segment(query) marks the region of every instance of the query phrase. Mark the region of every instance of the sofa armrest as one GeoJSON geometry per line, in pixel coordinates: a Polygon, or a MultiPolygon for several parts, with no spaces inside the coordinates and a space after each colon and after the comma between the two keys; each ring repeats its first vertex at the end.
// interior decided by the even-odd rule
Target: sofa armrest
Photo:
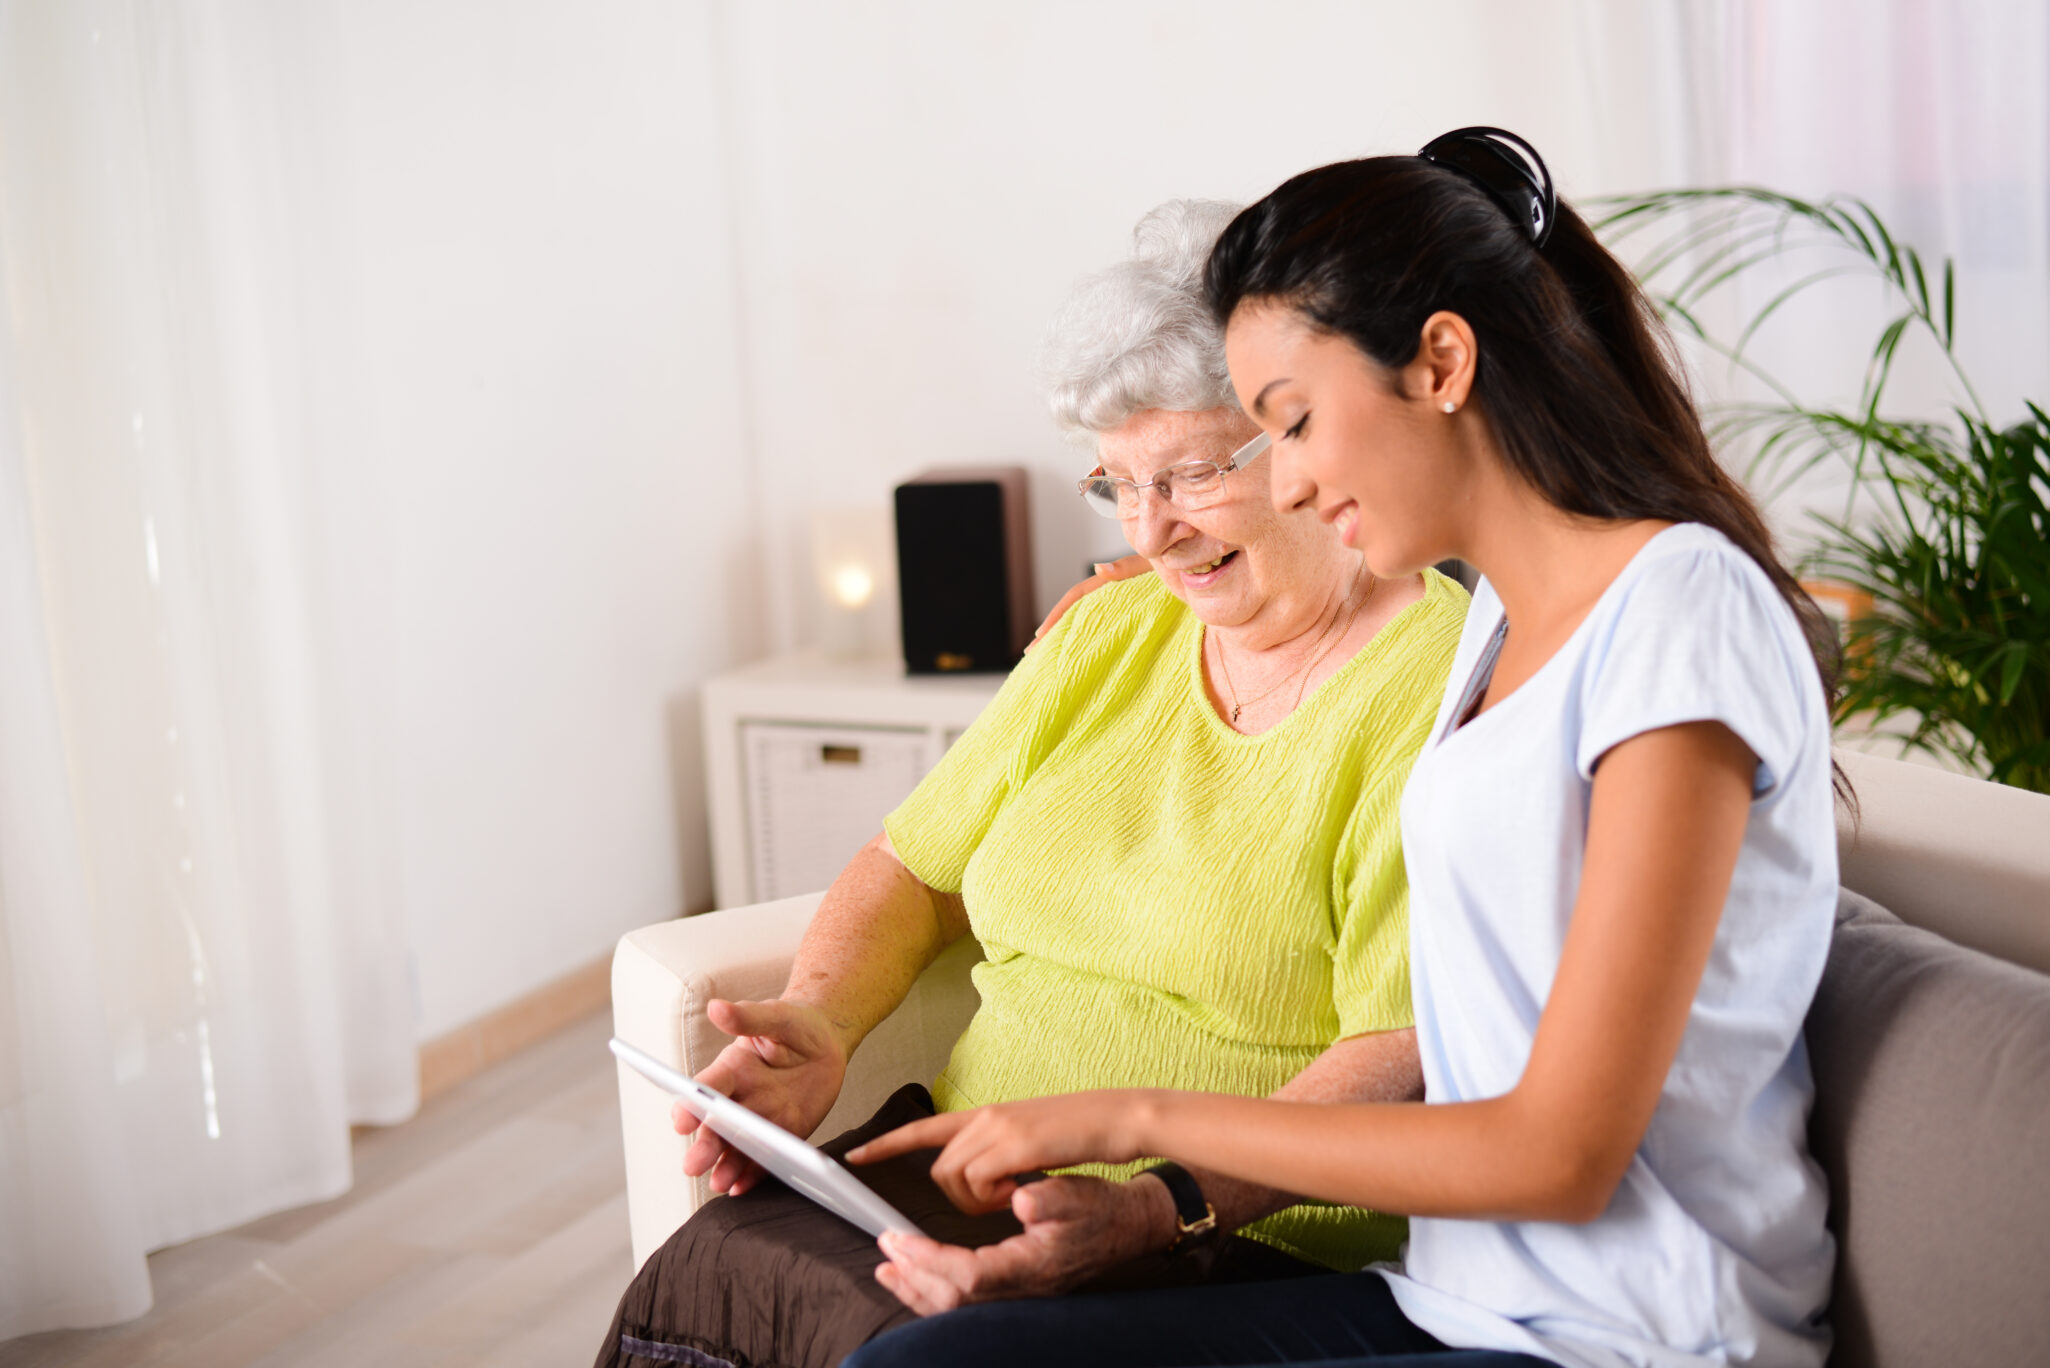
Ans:
{"type": "Polygon", "coordinates": [[[1836,755],[1859,795],[1862,817],[1855,830],[1846,811],[1838,809],[1841,884],[1874,900],[1905,921],[1932,930],[1950,940],[2043,973],[2050,973],[2050,810],[2050,796],[1954,774],[1923,765],[1841,750],[1836,755]]]}
{"type": "MultiPolygon", "coordinates": [[[[611,972],[615,1034],[689,1076],[705,1068],[729,1041],[705,1017],[705,1003],[714,998],[754,1000],[776,997],[784,988],[794,954],[822,895],[817,893],[656,924],[625,935],[616,949],[611,972]]],[[[813,1137],[824,1140],[864,1122],[895,1089],[908,1082],[931,1083],[979,1002],[968,973],[982,955],[973,937],[964,937],[929,965],[898,1009],[869,1035],[854,1056],[840,1097],[813,1137]]],[[[670,1127],[670,1096],[622,1064],[619,1077],[630,1230],[636,1268],[712,1195],[704,1178],[687,1178],[681,1169],[687,1143],[670,1127]]]]}

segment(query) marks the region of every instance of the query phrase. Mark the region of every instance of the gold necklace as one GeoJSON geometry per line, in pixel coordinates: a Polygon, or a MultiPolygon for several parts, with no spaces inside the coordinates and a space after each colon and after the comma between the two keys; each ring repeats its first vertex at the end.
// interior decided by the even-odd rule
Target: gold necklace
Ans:
{"type": "MultiPolygon", "coordinates": [[[[1348,617],[1345,626],[1318,657],[1319,661],[1336,648],[1345,638],[1378,589],[1380,581],[1374,576],[1366,594],[1348,617]]],[[[1296,696],[1291,705],[1291,712],[1300,706],[1316,662],[1312,661],[1312,667],[1303,672],[1296,696]]]]}
{"type": "MultiPolygon", "coordinates": [[[[1353,609],[1336,635],[1329,638],[1304,666],[1286,675],[1261,693],[1243,701],[1238,698],[1229,670],[1223,639],[1218,637],[1219,665],[1233,704],[1229,720],[1234,725],[1238,722],[1245,706],[1259,702],[1300,676],[1302,682],[1291,710],[1300,704],[1308,679],[1314,668],[1349,632],[1377,588],[1379,581],[1375,578],[1367,593],[1353,609]]],[[[1348,588],[1347,600],[1352,597],[1352,587],[1356,587],[1360,576],[1367,574],[1363,561],[1352,586],[1348,588]]]]}

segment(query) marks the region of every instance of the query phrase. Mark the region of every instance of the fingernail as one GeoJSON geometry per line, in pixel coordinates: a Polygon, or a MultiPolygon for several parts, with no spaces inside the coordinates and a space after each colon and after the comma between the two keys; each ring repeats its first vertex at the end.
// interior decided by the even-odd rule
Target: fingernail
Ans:
{"type": "Polygon", "coordinates": [[[1094,573],[1100,575],[1107,573],[1110,568],[1109,563],[1097,563],[1092,566],[1094,573]]]}

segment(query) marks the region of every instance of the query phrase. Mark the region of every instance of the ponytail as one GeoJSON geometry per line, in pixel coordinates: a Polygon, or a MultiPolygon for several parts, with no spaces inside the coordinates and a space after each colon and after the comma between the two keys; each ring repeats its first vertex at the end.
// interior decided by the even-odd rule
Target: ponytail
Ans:
{"type": "Polygon", "coordinates": [[[1543,245],[1469,174],[1419,157],[1384,157],[1334,164],[1295,177],[1238,215],[1209,257],[1204,288],[1220,325],[1246,300],[1280,301],[1392,372],[1413,361],[1424,322],[1440,309],[1459,314],[1479,342],[1472,400],[1481,404],[1509,467],[1556,508],[1588,518],[1702,523],[1719,530],[1763,569],[1804,630],[1832,713],[1840,662],[1834,627],[1778,557],[1762,513],[1746,491],[1716,462],[1666,330],[1641,288],[1568,203],[1557,202],[1543,245]]]}

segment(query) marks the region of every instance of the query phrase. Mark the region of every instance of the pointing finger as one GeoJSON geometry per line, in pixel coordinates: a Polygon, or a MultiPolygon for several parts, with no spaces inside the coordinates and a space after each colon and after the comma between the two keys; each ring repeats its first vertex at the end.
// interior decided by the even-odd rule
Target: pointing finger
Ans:
{"type": "Polygon", "coordinates": [[[847,1152],[847,1161],[857,1164],[872,1163],[917,1150],[942,1146],[963,1128],[975,1114],[972,1110],[942,1114],[909,1123],[847,1152]]]}

